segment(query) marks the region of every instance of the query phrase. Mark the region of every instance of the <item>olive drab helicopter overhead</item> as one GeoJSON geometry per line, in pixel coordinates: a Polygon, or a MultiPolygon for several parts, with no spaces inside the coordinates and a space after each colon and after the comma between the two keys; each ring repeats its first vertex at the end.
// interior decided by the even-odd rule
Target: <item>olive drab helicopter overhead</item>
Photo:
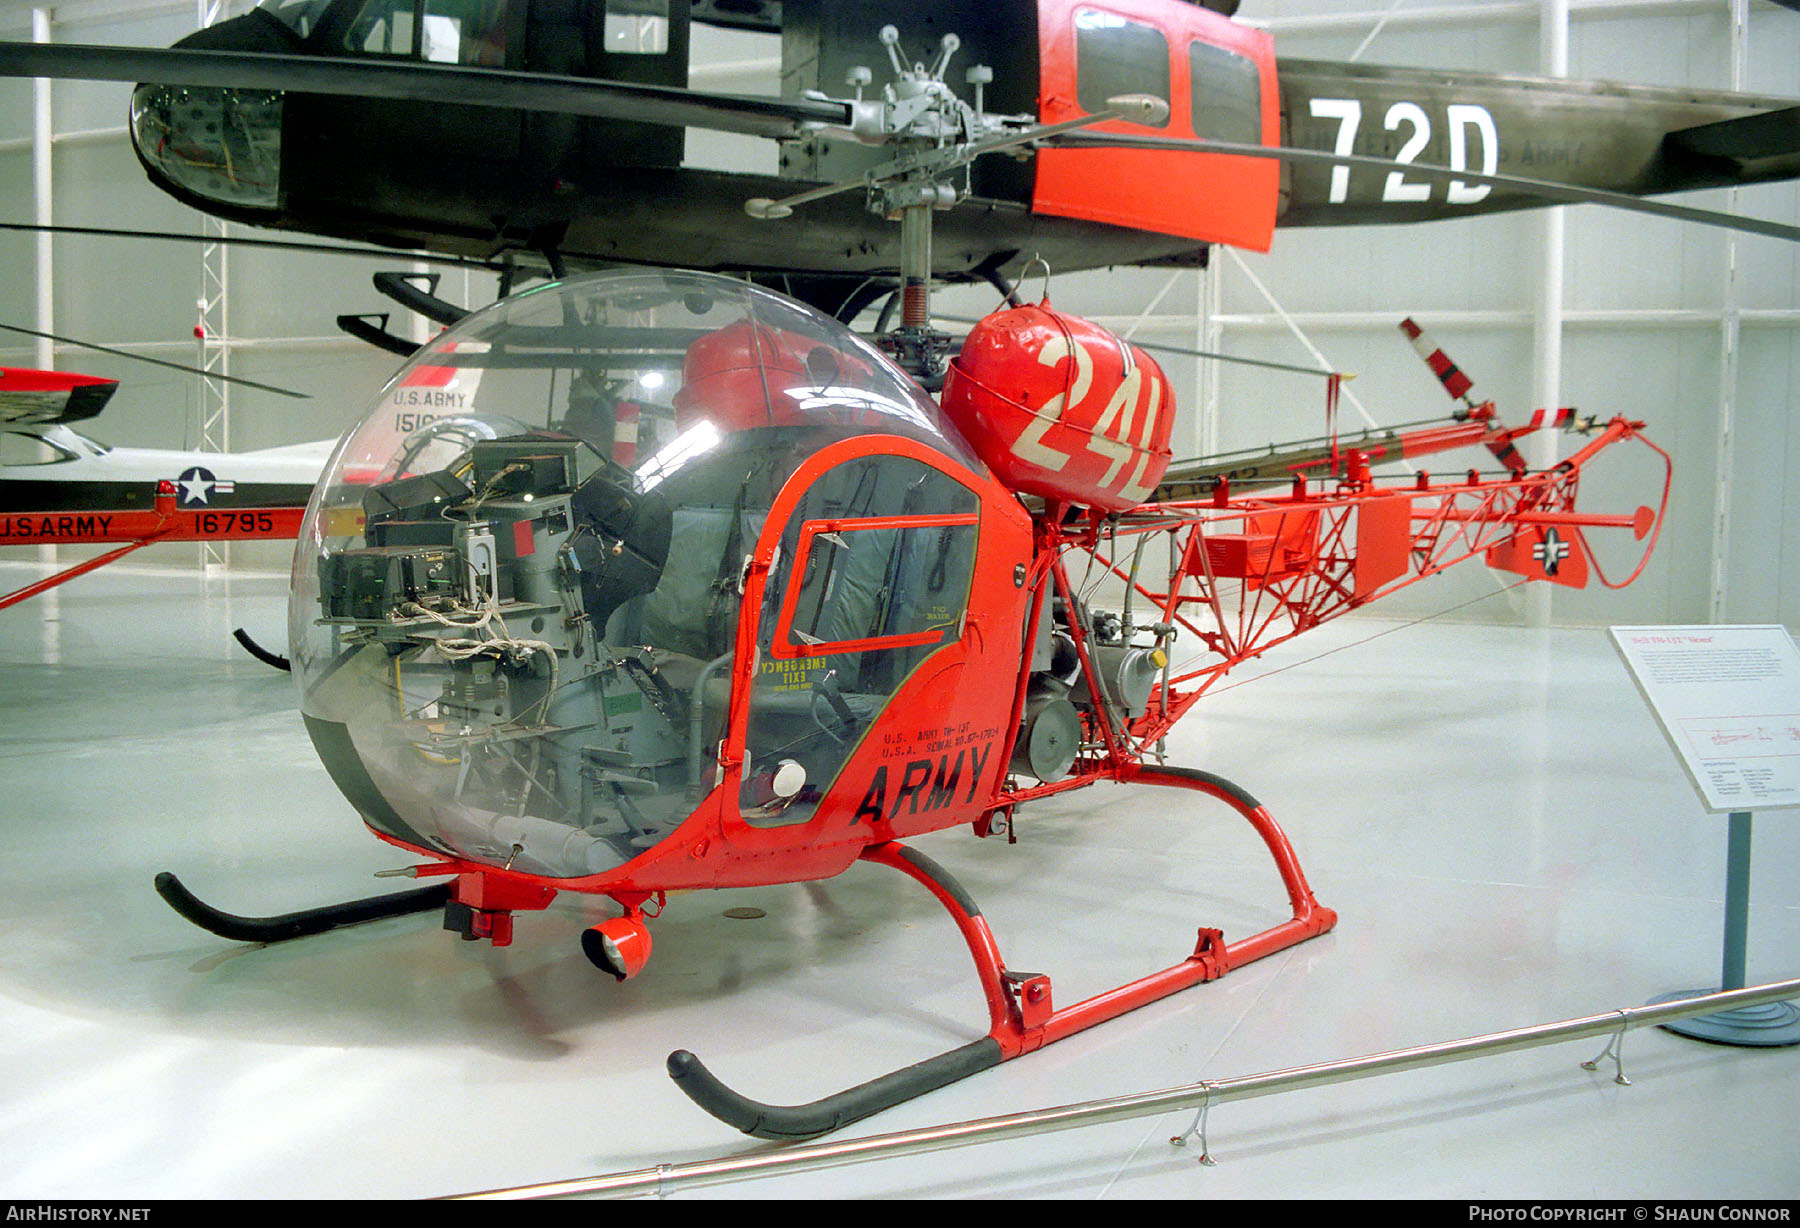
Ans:
{"type": "Polygon", "coordinates": [[[1059,271],[1145,263],[1198,263],[1213,241],[1263,250],[1274,227],[1415,222],[1566,200],[1621,199],[1800,174],[1795,99],[1277,58],[1268,33],[1231,19],[1237,0],[940,0],[899,10],[876,0],[267,0],[246,15],[217,23],[164,50],[0,43],[0,73],[137,80],[129,124],[138,155],[154,184],[200,211],[254,225],[416,249],[575,268],[601,261],[746,274],[847,319],[890,288],[895,261],[883,221],[852,193],[818,200],[803,226],[777,233],[744,224],[743,202],[862,178],[889,157],[888,140],[937,102],[918,86],[874,84],[889,71],[925,70],[878,36],[891,21],[932,58],[947,33],[961,41],[947,85],[968,96],[967,114],[946,117],[937,139],[1013,141],[1010,157],[974,160],[937,218],[930,270],[937,279],[987,279],[1039,255],[1059,271]],[[695,21],[780,35],[781,97],[721,95],[687,88],[690,30],[695,21]],[[687,126],[781,141],[780,173],[754,176],[682,165],[687,126]],[[1098,121],[1111,97],[1156,96],[1166,109],[1098,121]],[[1056,127],[1081,117],[1096,125],[1073,135],[1056,127]]]}
{"type": "MultiPolygon", "coordinates": [[[[1443,162],[1381,160],[1375,189],[1352,108],[1310,109],[1333,133],[1324,152],[1279,146],[1278,66],[1263,35],[1221,14],[1166,0],[1042,1],[1032,80],[1042,106],[1001,112],[985,71],[952,85],[950,66],[968,45],[944,29],[929,63],[880,27],[889,80],[878,98],[732,99],[614,81],[588,93],[592,113],[698,124],[815,144],[825,163],[799,180],[734,180],[708,269],[823,273],[845,267],[897,296],[899,322],[872,343],[816,309],[716,270],[618,269],[537,286],[455,322],[416,353],[339,444],[306,511],[290,604],[290,649],[305,725],[328,773],[375,835],[405,852],[427,887],[272,918],[218,912],[166,873],[156,887],[179,912],[215,934],[267,943],[379,918],[437,909],[466,938],[506,945],[515,913],[545,908],[566,891],[608,897],[621,914],[591,926],[581,946],[619,979],[641,974],[667,893],[836,876],[861,859],[899,870],[928,889],[952,916],[971,953],[990,1018],[981,1037],[936,1057],[799,1107],[762,1104],[679,1050],[669,1074],[700,1107],[747,1133],[780,1140],[821,1134],[1332,929],[1276,820],[1244,788],[1206,772],[1162,764],[1166,733],[1233,667],[1338,616],[1467,559],[1540,583],[1623,585],[1637,577],[1609,570],[1589,535],[1610,534],[1653,548],[1668,495],[1668,457],[1645,438],[1642,422],[1578,418],[1567,409],[1507,425],[1415,323],[1404,330],[1457,404],[1434,422],[1172,465],[1170,383],[1146,350],[1051,305],[1021,302],[1006,278],[1020,236],[1107,235],[1142,260],[1194,252],[1207,242],[1266,243],[1286,194],[1289,217],[1432,177],[1431,191],[1363,203],[1405,215],[1517,205],[1510,190],[1611,198],[1611,191],[1493,174],[1507,130],[1448,110],[1443,162]],[[973,898],[908,840],[931,830],[1009,839],[1021,804],[1104,780],[1198,791],[1248,822],[1275,861],[1292,916],[1256,935],[1202,928],[1177,963],[1075,1004],[1058,1004],[1048,976],[1009,970],[973,898]],[[983,197],[985,164],[1035,157],[1036,181],[1055,183],[1052,159],[1097,157],[1117,175],[1179,165],[1208,167],[1192,182],[1211,236],[1171,234],[1137,216],[1097,220],[1068,217],[1089,191],[1079,171],[1057,205],[983,197]],[[1592,511],[1576,505],[1583,471],[1596,456],[1630,444],[1650,448],[1666,477],[1641,506],[1592,511]],[[985,276],[1012,300],[956,343],[936,332],[929,305],[934,281],[985,276]],[[1378,480],[1382,464],[1470,448],[1489,468],[1378,480]],[[1253,82],[1256,107],[1219,118],[1193,83],[1216,65],[1225,79],[1253,82]],[[1141,32],[1180,36],[1163,89],[1142,89],[1141,32]],[[1584,434],[1553,467],[1532,471],[1518,441],[1550,429],[1584,434]],[[395,407],[431,405],[418,429],[397,430],[395,407]],[[1085,81],[1084,46],[1119,71],[1085,81]]],[[[1711,127],[1714,150],[1698,161],[1760,175],[1768,148],[1793,144],[1757,122],[1777,106],[1702,109],[1677,122],[1681,132],[1711,127]]],[[[839,7],[787,2],[783,36],[838,29],[839,7]]],[[[661,16],[672,44],[689,10],[634,3],[609,12],[661,16]]],[[[282,134],[277,207],[288,191],[288,115],[263,127],[282,134]]],[[[1425,102],[1386,113],[1416,128],[1437,124],[1425,102]]],[[[239,61],[232,89],[270,87],[239,61]]],[[[1800,228],[1752,222],[1767,234],[1800,237],[1800,228]]],[[[418,64],[397,75],[427,82],[437,70],[418,64]]]]}

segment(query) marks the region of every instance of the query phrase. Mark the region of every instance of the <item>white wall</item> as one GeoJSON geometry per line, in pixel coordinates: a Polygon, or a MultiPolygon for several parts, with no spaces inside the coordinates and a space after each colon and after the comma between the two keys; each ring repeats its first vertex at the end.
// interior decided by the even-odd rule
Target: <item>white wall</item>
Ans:
{"type": "MultiPolygon", "coordinates": [[[[1552,617],[1558,622],[1707,621],[1800,623],[1800,524],[1790,427],[1800,403],[1800,246],[1589,206],[1566,209],[1560,399],[1589,413],[1638,417],[1676,460],[1676,479],[1667,526],[1645,577],[1629,590],[1553,594],[1552,617]],[[1717,593],[1714,581],[1714,520],[1725,516],[1717,593]],[[1725,349],[1727,314],[1736,311],[1740,331],[1735,355],[1725,349]],[[1736,410],[1729,435],[1722,432],[1722,406],[1736,410]]],[[[1511,419],[1534,409],[1534,330],[1545,269],[1544,214],[1525,214],[1401,227],[1278,232],[1273,252],[1242,260],[1305,325],[1333,363],[1363,374],[1350,388],[1383,420],[1405,420],[1438,410],[1435,389],[1393,327],[1400,315],[1414,314],[1511,419]]],[[[1408,1],[1247,0],[1244,16],[1268,21],[1280,54],[1342,59],[1351,56],[1385,14],[1390,19],[1360,57],[1366,62],[1532,73],[1541,70],[1537,3],[1408,1]]],[[[1662,85],[1731,86],[1731,4],[1571,0],[1569,76],[1662,85]]],[[[1800,14],[1755,0],[1748,7],[1744,90],[1800,98],[1800,14]]],[[[1230,258],[1218,262],[1225,347],[1292,360],[1304,354],[1230,258]]],[[[1266,378],[1234,369],[1220,375],[1221,443],[1251,443],[1271,394],[1284,403],[1273,417],[1321,422],[1320,398],[1306,390],[1276,391],[1266,378]]],[[[1800,219],[1800,190],[1790,183],[1685,195],[1682,201],[1793,222],[1800,219]]],[[[1390,609],[1427,613],[1479,595],[1495,585],[1476,568],[1467,568],[1393,600],[1390,609]]],[[[1626,475],[1596,470],[1583,492],[1593,506],[1639,500],[1626,475]]],[[[1496,619],[1523,615],[1523,604],[1502,596],[1465,612],[1496,619]]]]}
{"type": "MultiPolygon", "coordinates": [[[[1800,246],[1585,206],[1566,210],[1560,400],[1593,414],[1640,417],[1677,462],[1669,522],[1646,576],[1629,590],[1554,594],[1550,616],[1558,622],[1777,621],[1800,627],[1800,482],[1789,483],[1800,451],[1789,425],[1800,409],[1800,246]],[[1724,345],[1732,312],[1739,323],[1735,354],[1724,345]],[[1720,424],[1725,403],[1735,408],[1729,435],[1720,424]],[[1725,524],[1715,569],[1715,519],[1725,524]]],[[[1546,215],[1533,213],[1400,227],[1278,231],[1270,254],[1218,255],[1209,274],[1128,269],[1055,277],[1050,288],[1057,304],[1149,340],[1303,363],[1309,356],[1252,281],[1259,280],[1335,366],[1357,372],[1341,421],[1405,422],[1440,414],[1444,398],[1394,326],[1414,314],[1513,420],[1532,411],[1546,215]]],[[[332,435],[359,414],[395,364],[335,331],[336,313],[388,309],[367,280],[381,262],[233,250],[228,260],[233,372],[313,394],[305,404],[233,389],[231,445],[245,449],[332,435]]],[[[1241,17],[1268,24],[1283,55],[1347,59],[1386,16],[1363,61],[1533,73],[1541,67],[1539,3],[1529,0],[1246,0],[1241,17]]],[[[62,237],[55,242],[56,332],[191,361],[200,255],[186,246],[62,237]]],[[[1725,88],[1732,77],[1731,0],[1570,0],[1569,75],[1725,88]]],[[[199,231],[198,217],[148,186],[122,133],[128,87],[71,83],[55,87],[54,207],[58,223],[199,231]]],[[[1182,455],[1311,435],[1323,430],[1323,388],[1307,378],[1169,357],[1165,363],[1184,400],[1175,443],[1182,455]]],[[[126,381],[94,433],[116,444],[168,445],[193,437],[198,381],[100,355],[63,350],[58,364],[126,381]]],[[[193,4],[150,0],[88,0],[58,7],[57,40],[166,45],[195,24],[193,4]]],[[[1800,13],[1749,0],[1743,89],[1800,98],[1800,13]]],[[[695,27],[696,86],[738,92],[773,92],[778,73],[773,39],[695,27]]],[[[1476,564],[1395,597],[1384,609],[1417,616],[1478,600],[1455,617],[1516,621],[1528,610],[1476,564]]],[[[31,217],[30,84],[0,80],[0,219],[31,217]]],[[[0,321],[31,326],[35,269],[31,236],[0,232],[0,321]]],[[[693,134],[689,160],[753,170],[773,166],[772,148],[693,134]]],[[[1736,209],[1788,221],[1800,220],[1800,187],[1783,183],[1738,191],[1736,209]]],[[[1584,491],[1590,505],[1636,505],[1641,483],[1597,469],[1584,491]]],[[[0,0],[0,36],[29,37],[29,4],[0,0]]],[[[993,306],[992,292],[946,294],[939,307],[953,314],[993,306]]],[[[30,343],[0,337],[0,362],[30,363],[30,343]]],[[[279,552],[263,547],[233,560],[280,565],[279,552]]],[[[1725,191],[1686,197],[1699,206],[1727,207],[1725,191]]],[[[493,282],[477,277],[466,287],[479,303],[493,282]]],[[[451,298],[463,293],[462,275],[449,275],[451,298]]]]}

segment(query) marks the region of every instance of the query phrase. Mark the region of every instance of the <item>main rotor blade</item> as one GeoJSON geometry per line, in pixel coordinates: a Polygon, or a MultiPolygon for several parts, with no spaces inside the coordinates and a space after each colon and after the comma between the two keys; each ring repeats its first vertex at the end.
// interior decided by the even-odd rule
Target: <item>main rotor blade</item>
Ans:
{"type": "Polygon", "coordinates": [[[0,232],[48,233],[52,235],[231,245],[307,253],[377,258],[397,262],[414,262],[499,272],[504,268],[499,262],[467,257],[449,256],[421,250],[364,247],[260,238],[236,234],[213,236],[192,233],[31,223],[0,222],[0,232]]]}
{"type": "Polygon", "coordinates": [[[1075,133],[1045,143],[1067,148],[1136,148],[1235,155],[1299,163],[1313,163],[1405,171],[1420,178],[1508,188],[1550,200],[1568,203],[1589,203],[1800,242],[1800,226],[1696,208],[1609,191],[1514,176],[1494,175],[1413,162],[1406,163],[1363,155],[1339,154],[1314,150],[1219,141],[1122,134],[1075,133]]]}
{"type": "Polygon", "coordinates": [[[250,380],[245,378],[204,371],[193,367],[133,353],[121,349],[61,336],[51,333],[0,323],[0,330],[48,340],[60,344],[69,345],[203,377],[245,386],[295,399],[311,399],[310,395],[250,380]]]}
{"type": "MultiPolygon", "coordinates": [[[[1336,377],[1343,379],[1353,378],[1353,373],[1337,372],[1321,367],[1314,367],[1175,346],[1121,337],[1131,345],[1147,351],[1166,353],[1182,356],[1211,359],[1224,362],[1327,378],[1336,377]]],[[[981,319],[934,313],[932,318],[949,323],[972,325],[980,323],[981,319]]]]}
{"type": "Polygon", "coordinates": [[[180,48],[156,49],[73,44],[0,42],[0,76],[106,80],[188,86],[271,90],[542,111],[706,129],[773,138],[792,137],[818,125],[848,125],[851,106],[824,100],[771,98],[707,93],[672,87],[536,73],[414,62],[180,48]]]}

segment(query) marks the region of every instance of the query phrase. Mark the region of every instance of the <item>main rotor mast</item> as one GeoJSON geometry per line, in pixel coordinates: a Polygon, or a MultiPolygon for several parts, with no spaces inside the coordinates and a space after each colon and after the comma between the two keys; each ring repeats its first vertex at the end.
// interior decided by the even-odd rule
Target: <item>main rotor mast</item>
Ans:
{"type": "Polygon", "coordinates": [[[866,144],[892,147],[895,156],[852,179],[804,191],[781,199],[757,198],[746,202],[746,213],[763,221],[787,218],[796,206],[861,187],[865,189],[868,210],[900,223],[900,325],[877,340],[898,364],[924,386],[934,390],[941,384],[951,336],[930,326],[933,213],[951,208],[971,193],[969,168],[978,156],[1015,151],[1061,133],[1122,117],[1142,124],[1159,124],[1169,114],[1166,99],[1137,94],[1109,98],[1106,109],[1068,122],[1046,125],[1029,116],[992,115],[984,111],[984,87],[994,79],[991,66],[973,65],[964,72],[965,83],[973,89],[974,104],[963,101],[944,79],[961,40],[954,32],[943,35],[932,65],[905,58],[897,28],[888,24],[879,33],[894,74],[879,100],[864,99],[863,90],[874,78],[867,66],[852,68],[846,83],[857,90],[847,129],[819,128],[819,135],[840,135],[866,144]]]}

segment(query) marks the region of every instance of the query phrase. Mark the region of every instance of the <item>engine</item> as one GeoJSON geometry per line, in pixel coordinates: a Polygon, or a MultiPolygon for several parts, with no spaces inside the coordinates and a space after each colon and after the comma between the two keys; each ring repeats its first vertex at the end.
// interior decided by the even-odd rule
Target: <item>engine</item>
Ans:
{"type": "Polygon", "coordinates": [[[1010,769],[1048,783],[1067,775],[1084,745],[1092,740],[1102,710],[1118,728],[1147,713],[1158,682],[1166,679],[1174,628],[1163,623],[1134,624],[1129,606],[1122,612],[1092,609],[1078,599],[1073,608],[1061,596],[1045,602],[1040,617],[1021,726],[1010,769]],[[1088,647],[1098,694],[1080,660],[1076,629],[1088,647]]]}

